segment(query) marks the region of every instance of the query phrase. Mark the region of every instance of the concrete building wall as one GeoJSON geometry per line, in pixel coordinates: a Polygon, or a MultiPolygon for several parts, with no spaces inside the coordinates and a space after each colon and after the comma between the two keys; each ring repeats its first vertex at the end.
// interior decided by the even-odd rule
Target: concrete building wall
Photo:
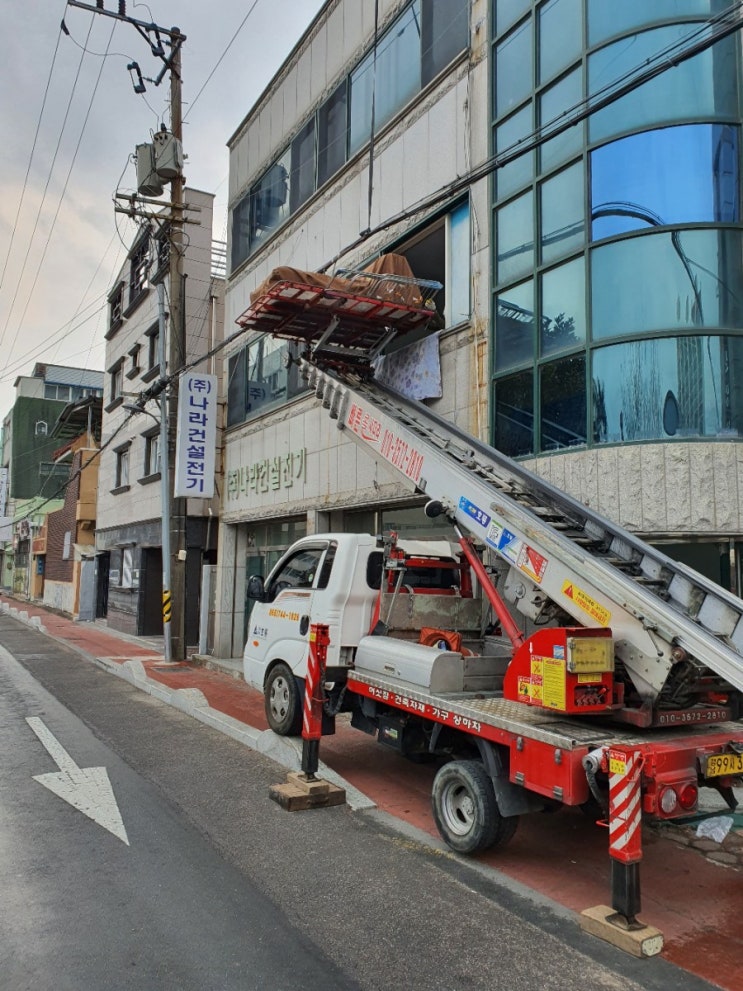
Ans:
{"type": "MultiPolygon", "coordinates": [[[[486,0],[475,0],[470,6],[470,46],[414,98],[376,134],[371,184],[368,145],[358,152],[252,255],[234,268],[228,280],[225,306],[226,334],[250,303],[250,293],[276,266],[287,265],[312,271],[326,268],[335,259],[341,268],[359,267],[435,217],[440,206],[420,208],[387,227],[389,219],[450,184],[488,153],[488,132],[472,122],[488,118],[486,0]],[[385,224],[385,228],[360,239],[359,233],[385,224]]],[[[244,618],[246,563],[253,553],[247,528],[260,521],[303,520],[309,533],[342,522],[344,511],[395,505],[413,495],[386,467],[346,439],[312,397],[304,397],[230,428],[225,433],[225,479],[220,526],[220,550],[217,586],[217,652],[241,653],[244,618]]],[[[345,0],[330,0],[230,141],[230,201],[234,207],[368,49],[374,38],[374,5],[345,0]]],[[[488,179],[468,189],[472,262],[470,278],[470,320],[441,332],[438,346],[444,392],[430,403],[436,411],[483,438],[488,432],[488,367],[486,334],[489,305],[488,179]]],[[[406,5],[399,0],[379,4],[380,33],[406,5]]],[[[240,339],[225,351],[226,359],[246,342],[240,339]]]]}

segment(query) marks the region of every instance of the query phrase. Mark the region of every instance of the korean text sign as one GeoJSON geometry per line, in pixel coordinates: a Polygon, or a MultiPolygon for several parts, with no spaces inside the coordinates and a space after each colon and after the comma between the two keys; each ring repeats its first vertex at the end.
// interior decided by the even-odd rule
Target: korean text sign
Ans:
{"type": "Polygon", "coordinates": [[[175,497],[212,498],[214,494],[216,435],[218,409],[217,398],[217,377],[209,374],[190,372],[181,377],[179,384],[174,489],[175,497]]]}

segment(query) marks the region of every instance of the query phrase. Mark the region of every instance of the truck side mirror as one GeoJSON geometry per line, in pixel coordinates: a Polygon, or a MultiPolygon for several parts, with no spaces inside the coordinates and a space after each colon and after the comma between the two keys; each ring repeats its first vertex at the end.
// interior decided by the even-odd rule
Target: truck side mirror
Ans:
{"type": "Polygon", "coordinates": [[[247,585],[247,598],[259,601],[264,601],[265,597],[264,581],[262,576],[254,576],[249,577],[247,585]]]}

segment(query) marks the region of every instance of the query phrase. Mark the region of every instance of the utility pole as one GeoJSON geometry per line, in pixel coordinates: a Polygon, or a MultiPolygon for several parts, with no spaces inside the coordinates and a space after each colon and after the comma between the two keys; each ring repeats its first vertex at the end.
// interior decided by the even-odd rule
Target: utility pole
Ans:
{"type": "MultiPolygon", "coordinates": [[[[180,661],[186,657],[185,605],[186,583],[186,499],[173,497],[175,457],[175,439],[173,425],[177,422],[178,382],[177,373],[186,362],[185,309],[183,295],[183,277],[181,261],[183,256],[183,177],[180,173],[171,180],[171,214],[169,272],[170,316],[169,369],[171,378],[170,393],[170,410],[167,452],[163,452],[171,467],[169,473],[171,489],[170,522],[171,529],[170,546],[172,556],[171,575],[172,610],[171,626],[174,658],[180,661]]],[[[174,137],[182,144],[182,101],[181,54],[182,36],[178,27],[172,27],[170,33],[172,52],[170,76],[171,130],[174,137]]]]}
{"type": "MultiPolygon", "coordinates": [[[[174,497],[175,451],[175,430],[173,424],[177,423],[178,381],[177,374],[186,362],[186,345],[182,261],[184,249],[184,181],[180,170],[170,181],[171,195],[169,223],[169,290],[170,332],[167,350],[165,344],[165,323],[160,306],[160,377],[162,502],[163,604],[163,621],[167,653],[175,660],[185,659],[186,649],[185,616],[186,568],[186,499],[174,497]],[[167,376],[164,362],[166,354],[170,363],[167,376]],[[169,382],[169,401],[164,391],[169,382]]],[[[104,0],[96,0],[95,6],[78,0],[67,0],[68,5],[130,23],[147,42],[153,55],[163,61],[163,67],[156,79],[147,81],[159,85],[168,71],[170,79],[171,134],[182,145],[182,105],[181,50],[186,37],[178,27],[166,28],[126,15],[126,0],[118,0],[117,11],[105,10],[104,0]],[[167,56],[160,36],[165,36],[171,49],[167,56]]],[[[144,81],[138,63],[132,62],[128,66],[137,94],[145,91],[144,81]]],[[[135,208],[133,201],[127,211],[117,206],[117,212],[162,220],[162,211],[157,215],[135,208]]],[[[142,203],[157,204],[152,199],[142,203]]]]}

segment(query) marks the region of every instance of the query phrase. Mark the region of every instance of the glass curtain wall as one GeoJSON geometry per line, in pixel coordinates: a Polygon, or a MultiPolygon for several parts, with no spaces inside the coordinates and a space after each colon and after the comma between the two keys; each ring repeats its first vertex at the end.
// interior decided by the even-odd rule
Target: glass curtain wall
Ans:
{"type": "Polygon", "coordinates": [[[493,436],[496,446],[512,457],[600,444],[743,435],[743,393],[736,384],[743,361],[743,239],[740,212],[739,42],[732,35],[620,96],[584,121],[574,122],[585,100],[616,92],[656,59],[666,61],[709,33],[704,21],[727,7],[723,0],[625,0],[620,6],[600,0],[498,0],[492,24],[493,152],[504,153],[526,144],[526,151],[493,176],[493,436]]]}

